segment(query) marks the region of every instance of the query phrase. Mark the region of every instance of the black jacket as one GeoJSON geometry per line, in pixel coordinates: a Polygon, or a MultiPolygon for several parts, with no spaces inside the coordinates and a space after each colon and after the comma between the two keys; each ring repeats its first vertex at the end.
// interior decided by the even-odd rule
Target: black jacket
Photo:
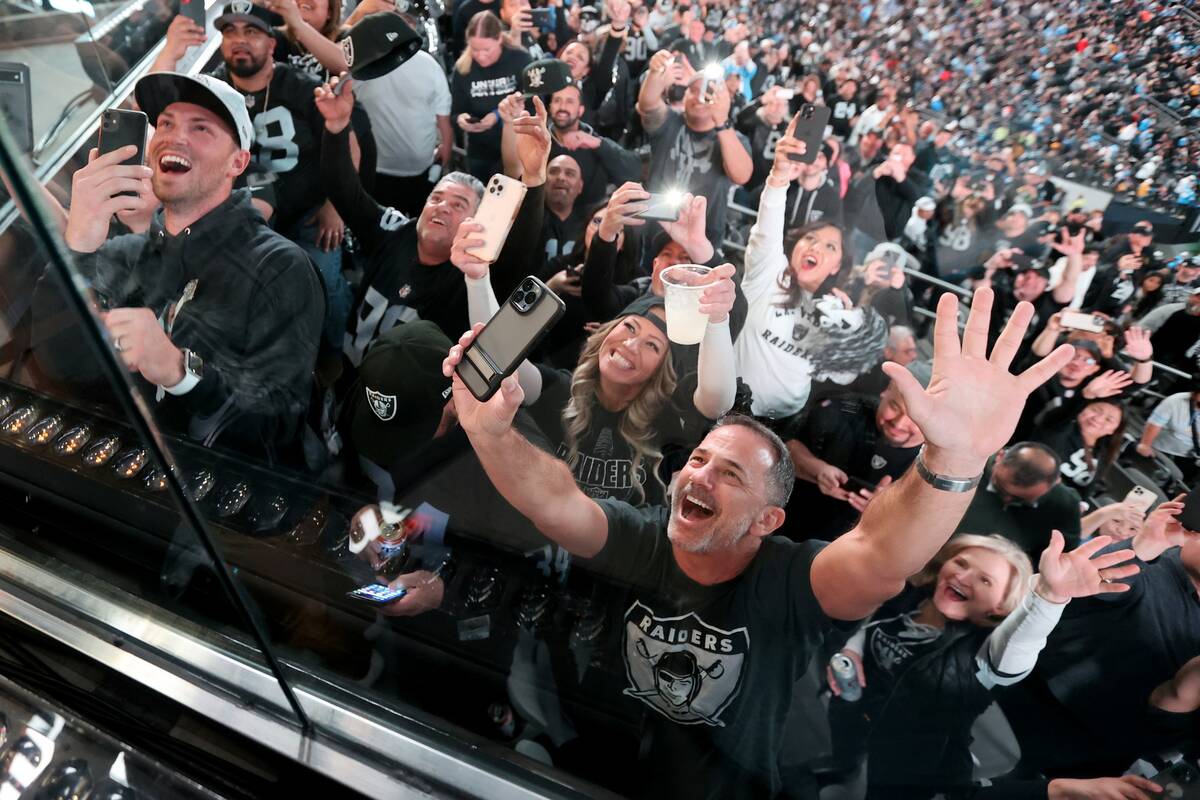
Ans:
{"type": "MultiPolygon", "coordinates": [[[[203,378],[193,390],[182,396],[166,394],[153,406],[160,421],[185,431],[195,441],[232,447],[274,460],[281,445],[293,443],[310,394],[310,383],[323,321],[325,301],[320,278],[301,248],[270,229],[251,204],[249,189],[234,190],[230,198],[175,237],[166,232],[160,210],[147,233],[113,237],[93,253],[74,253],[77,267],[107,307],[149,307],[164,321],[177,309],[168,328],[174,345],[194,351],[204,361],[203,378]],[[186,287],[194,281],[194,297],[180,305],[186,287]]],[[[83,388],[105,380],[94,365],[80,363],[88,351],[75,327],[64,329],[46,324],[63,305],[57,285],[47,286],[44,278],[36,296],[34,352],[44,371],[68,385],[83,388]]],[[[158,393],[147,384],[149,398],[158,393]]]]}
{"type": "MultiPolygon", "coordinates": [[[[991,694],[977,678],[976,656],[991,630],[960,623],[949,623],[934,649],[917,657],[896,680],[891,694],[883,698],[871,698],[871,682],[868,675],[866,693],[858,703],[848,703],[834,697],[830,706],[831,724],[843,733],[853,729],[865,734],[869,752],[870,783],[882,786],[902,786],[969,787],[974,769],[969,748],[973,721],[991,704],[991,694]],[[872,710],[871,719],[864,728],[862,717],[869,706],[872,710]]],[[[903,593],[884,604],[874,617],[885,618],[912,611],[929,593],[909,586],[903,593]]]]}

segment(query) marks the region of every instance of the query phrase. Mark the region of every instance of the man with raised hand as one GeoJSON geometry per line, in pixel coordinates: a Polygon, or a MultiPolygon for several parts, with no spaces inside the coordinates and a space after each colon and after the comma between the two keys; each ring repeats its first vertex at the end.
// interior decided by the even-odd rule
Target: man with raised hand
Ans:
{"type": "MultiPolygon", "coordinates": [[[[592,500],[579,491],[566,464],[533,447],[511,426],[523,393],[513,377],[487,404],[478,402],[457,376],[452,379],[458,417],[487,473],[501,494],[545,535],[598,571],[630,584],[632,601],[624,617],[623,650],[629,684],[622,694],[653,709],[653,764],[688,764],[688,769],[650,770],[645,795],[724,798],[776,796],[782,787],[777,765],[792,688],[824,636],[836,625],[868,616],[929,561],[950,536],[973,495],[988,457],[1009,439],[1028,394],[1066,363],[1073,349],[1065,345],[1019,376],[1008,371],[1033,310],[1027,303],[1017,308],[989,357],[986,352],[992,293],[986,288],[976,292],[962,343],[957,332],[957,298],[947,293],[939,301],[931,379],[926,390],[905,367],[884,365],[927,443],[912,469],[876,497],[853,529],[833,543],[793,543],[770,535],[782,525],[794,477],[787,449],[775,434],[752,419],[733,415],[720,420],[674,478],[670,507],[638,509],[620,502],[592,500]]],[[[450,350],[443,372],[450,377],[480,325],[450,350]]]]}

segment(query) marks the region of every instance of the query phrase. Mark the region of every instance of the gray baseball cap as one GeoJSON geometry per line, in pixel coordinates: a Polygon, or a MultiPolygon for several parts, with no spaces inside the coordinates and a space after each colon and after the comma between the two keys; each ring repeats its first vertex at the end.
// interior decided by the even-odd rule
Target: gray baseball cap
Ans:
{"type": "Polygon", "coordinates": [[[227,83],[206,74],[188,75],[172,72],[154,72],[141,77],[135,87],[135,98],[140,109],[147,114],[150,124],[155,125],[161,112],[173,103],[182,102],[194,104],[212,111],[228,125],[241,150],[249,150],[253,140],[253,129],[244,96],[227,83]]]}

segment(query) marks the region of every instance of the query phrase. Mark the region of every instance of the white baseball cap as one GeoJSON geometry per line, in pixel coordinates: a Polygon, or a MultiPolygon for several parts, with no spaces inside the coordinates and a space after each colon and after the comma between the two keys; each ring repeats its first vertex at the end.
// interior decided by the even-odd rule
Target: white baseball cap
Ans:
{"type": "Polygon", "coordinates": [[[152,72],[139,79],[135,87],[135,99],[140,109],[146,113],[151,124],[155,125],[161,112],[173,103],[180,102],[192,103],[210,110],[228,124],[241,150],[249,150],[253,140],[253,129],[244,96],[226,82],[205,74],[189,75],[172,72],[152,72]]]}

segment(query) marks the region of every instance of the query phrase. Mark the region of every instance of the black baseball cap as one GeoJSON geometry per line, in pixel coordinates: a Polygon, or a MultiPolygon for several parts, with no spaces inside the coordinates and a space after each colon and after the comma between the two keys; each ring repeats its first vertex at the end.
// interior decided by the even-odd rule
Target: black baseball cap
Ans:
{"type": "Polygon", "coordinates": [[[524,97],[529,98],[536,96],[548,97],[554,93],[564,88],[577,85],[568,65],[564,62],[556,58],[546,58],[529,63],[523,68],[520,79],[520,87],[524,97]]]}
{"type": "Polygon", "coordinates": [[[235,22],[245,22],[269,34],[275,28],[284,25],[282,17],[249,0],[234,0],[223,7],[221,15],[213,22],[216,30],[221,31],[235,22]]]}
{"type": "Polygon", "coordinates": [[[364,17],[346,33],[340,42],[352,79],[371,79],[380,77],[397,68],[415,55],[422,47],[421,37],[397,14],[389,12],[379,12],[364,17]]]}
{"type": "Polygon", "coordinates": [[[388,467],[399,459],[431,441],[439,423],[446,400],[450,397],[451,381],[442,374],[442,363],[450,350],[451,342],[434,322],[416,321],[396,326],[377,338],[367,351],[359,371],[359,378],[349,403],[349,423],[350,441],[358,454],[381,466],[388,467]]]}

